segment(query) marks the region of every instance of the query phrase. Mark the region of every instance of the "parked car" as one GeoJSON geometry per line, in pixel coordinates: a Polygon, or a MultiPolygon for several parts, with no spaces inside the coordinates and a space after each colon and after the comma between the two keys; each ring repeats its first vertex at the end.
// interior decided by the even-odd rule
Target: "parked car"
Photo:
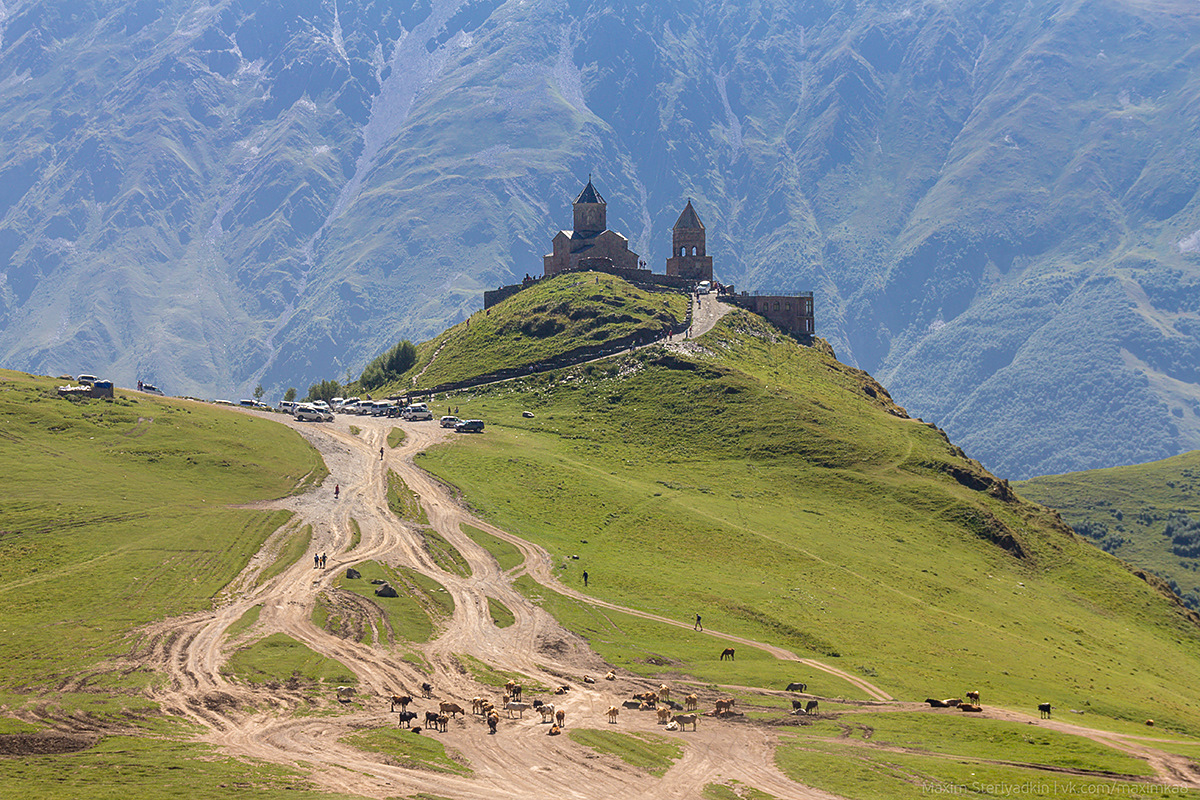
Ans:
{"type": "Polygon", "coordinates": [[[456,432],[482,432],[484,429],[484,421],[477,419],[470,419],[458,422],[454,427],[456,432]]]}
{"type": "Polygon", "coordinates": [[[143,392],[151,394],[160,396],[164,396],[164,392],[157,387],[151,384],[143,382],[142,387],[143,392]]]}
{"type": "Polygon", "coordinates": [[[705,280],[699,283],[696,288],[696,294],[701,295],[708,295],[711,291],[711,281],[705,280]]]}
{"type": "Polygon", "coordinates": [[[85,385],[90,386],[97,380],[96,376],[88,374],[82,374],[78,376],[77,381],[80,385],[85,385]]]}
{"type": "Polygon", "coordinates": [[[406,407],[402,415],[403,419],[415,421],[425,421],[434,419],[432,413],[425,403],[414,403],[406,407]]]}
{"type": "Polygon", "coordinates": [[[448,416],[441,416],[439,423],[442,428],[454,428],[461,420],[456,416],[448,416]]]}
{"type": "Polygon", "coordinates": [[[318,422],[327,421],[333,421],[333,413],[318,408],[311,404],[303,403],[296,406],[294,414],[295,418],[299,421],[314,421],[318,422]]]}

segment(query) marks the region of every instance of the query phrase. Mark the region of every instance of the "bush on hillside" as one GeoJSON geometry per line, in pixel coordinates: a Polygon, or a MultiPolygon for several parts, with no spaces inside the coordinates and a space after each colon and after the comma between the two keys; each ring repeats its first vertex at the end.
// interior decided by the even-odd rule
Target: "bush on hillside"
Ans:
{"type": "Polygon", "coordinates": [[[382,385],[396,380],[415,364],[417,356],[416,347],[409,341],[403,340],[375,359],[363,370],[358,383],[366,390],[372,390],[382,385]]]}

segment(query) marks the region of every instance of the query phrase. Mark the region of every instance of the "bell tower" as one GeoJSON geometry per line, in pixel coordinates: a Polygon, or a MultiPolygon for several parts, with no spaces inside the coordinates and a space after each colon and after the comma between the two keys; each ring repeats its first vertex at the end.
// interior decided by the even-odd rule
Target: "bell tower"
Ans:
{"type": "Polygon", "coordinates": [[[606,203],[596,190],[589,176],[589,181],[574,202],[573,206],[574,218],[574,233],[576,237],[584,238],[600,234],[607,229],[606,214],[606,203]]]}
{"type": "Polygon", "coordinates": [[[712,258],[706,255],[706,232],[689,199],[672,230],[672,253],[666,262],[666,274],[700,281],[713,279],[713,265],[712,258]]]}

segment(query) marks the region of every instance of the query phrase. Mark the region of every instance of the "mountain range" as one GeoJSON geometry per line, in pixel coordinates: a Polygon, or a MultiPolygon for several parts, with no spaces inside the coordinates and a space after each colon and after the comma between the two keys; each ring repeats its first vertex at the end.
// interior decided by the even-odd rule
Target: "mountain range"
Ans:
{"type": "Polygon", "coordinates": [[[741,290],[815,292],[818,331],[844,361],[874,373],[910,413],[934,422],[995,473],[1017,477],[1146,461],[1200,446],[1200,142],[1199,7],[1179,0],[983,0],[953,3],[874,0],[601,2],[584,0],[2,0],[0,15],[0,364],[37,373],[98,372],[126,386],[144,378],[175,394],[222,395],[348,378],[400,338],[425,339],[482,306],[482,291],[538,274],[552,233],[571,224],[570,202],[591,174],[609,204],[609,224],[661,273],[672,224],[689,197],[705,223],[717,277],[741,290]]]}

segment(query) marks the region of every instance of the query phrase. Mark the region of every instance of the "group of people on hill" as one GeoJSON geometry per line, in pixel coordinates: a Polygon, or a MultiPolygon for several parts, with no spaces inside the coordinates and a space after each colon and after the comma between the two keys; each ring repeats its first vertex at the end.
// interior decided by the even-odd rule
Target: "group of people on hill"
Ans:
{"type": "Polygon", "coordinates": [[[327,556],[324,552],[320,554],[314,554],[314,569],[324,568],[326,566],[327,556]]]}

